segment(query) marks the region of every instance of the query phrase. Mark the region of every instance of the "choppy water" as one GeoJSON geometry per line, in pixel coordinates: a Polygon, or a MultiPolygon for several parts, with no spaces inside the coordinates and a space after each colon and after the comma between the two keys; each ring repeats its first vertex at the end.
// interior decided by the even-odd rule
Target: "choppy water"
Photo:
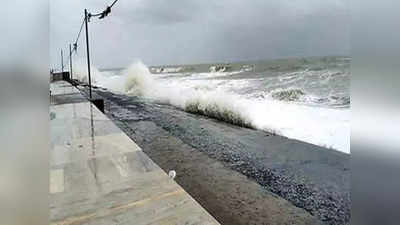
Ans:
{"type": "Polygon", "coordinates": [[[251,127],[279,134],[284,136],[350,153],[350,57],[315,57],[313,58],[304,58],[238,63],[222,63],[194,65],[154,66],[146,67],[142,62],[136,62],[127,68],[102,71],[95,70],[94,74],[97,85],[116,91],[134,95],[140,95],[150,100],[171,104],[189,112],[201,114],[239,125],[251,127]]]}
{"type": "Polygon", "coordinates": [[[193,88],[209,90],[212,89],[222,89],[225,91],[236,94],[249,99],[269,99],[295,103],[313,106],[333,108],[350,108],[350,58],[346,57],[320,57],[318,58],[309,58],[293,59],[258,62],[219,64],[187,65],[177,66],[160,66],[150,67],[150,71],[165,82],[171,85],[176,85],[189,86],[193,88]]]}

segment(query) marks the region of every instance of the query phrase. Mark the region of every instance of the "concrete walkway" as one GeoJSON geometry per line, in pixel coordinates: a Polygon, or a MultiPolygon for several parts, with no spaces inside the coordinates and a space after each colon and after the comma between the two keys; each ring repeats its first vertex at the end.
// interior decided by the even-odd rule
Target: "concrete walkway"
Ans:
{"type": "Polygon", "coordinates": [[[52,92],[50,110],[51,140],[50,163],[50,219],[52,224],[63,225],[87,224],[106,225],[116,224],[120,225],[127,224],[220,224],[210,215],[203,208],[157,165],[122,131],[92,104],[85,99],[76,88],[63,81],[59,81],[51,84],[50,88],[52,92]]]}

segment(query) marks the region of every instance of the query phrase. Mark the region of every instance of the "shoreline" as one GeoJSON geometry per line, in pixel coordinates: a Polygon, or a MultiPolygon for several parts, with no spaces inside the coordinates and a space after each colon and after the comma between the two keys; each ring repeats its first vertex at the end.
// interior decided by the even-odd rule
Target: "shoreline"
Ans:
{"type": "Polygon", "coordinates": [[[231,125],[217,120],[198,115],[188,113],[171,106],[146,102],[136,97],[117,94],[94,88],[94,93],[104,98],[106,114],[140,146],[146,154],[166,171],[174,169],[177,173],[177,182],[187,191],[222,224],[264,224],[290,223],[303,224],[317,224],[320,220],[325,224],[348,224],[350,219],[350,170],[349,163],[350,155],[260,131],[231,125]]]}

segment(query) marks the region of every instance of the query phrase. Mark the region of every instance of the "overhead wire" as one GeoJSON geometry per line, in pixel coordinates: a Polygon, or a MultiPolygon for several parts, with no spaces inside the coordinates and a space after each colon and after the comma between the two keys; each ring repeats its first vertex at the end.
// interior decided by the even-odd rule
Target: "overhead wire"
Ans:
{"type": "MultiPolygon", "coordinates": [[[[108,15],[111,11],[111,8],[120,0],[114,0],[114,2],[104,10],[102,12],[94,14],[89,13],[87,17],[85,16],[82,21],[79,31],[74,43],[73,42],[73,46],[72,50],[69,55],[73,54],[71,53],[73,52],[77,53],[78,42],[83,29],[84,24],[86,19],[89,20],[86,22],[89,22],[91,17],[99,17],[99,19],[102,19],[108,15]]],[[[64,62],[64,60],[68,61],[68,59],[63,59],[64,62]]],[[[68,58],[70,58],[69,56],[68,58]]]]}
{"type": "Polygon", "coordinates": [[[111,13],[111,9],[118,1],[119,0],[114,0],[114,1],[111,5],[106,7],[106,9],[99,13],[93,14],[89,14],[89,17],[96,16],[96,17],[99,16],[99,19],[103,19],[105,17],[110,13],[111,13]]]}
{"type": "Polygon", "coordinates": [[[80,29],[76,39],[73,45],[73,51],[75,51],[76,53],[77,48],[77,44],[81,34],[83,27],[86,18],[84,18],[80,27],[80,29]]]}
{"type": "Polygon", "coordinates": [[[113,5],[119,0],[116,0],[109,6],[111,7],[115,6],[113,5]]]}

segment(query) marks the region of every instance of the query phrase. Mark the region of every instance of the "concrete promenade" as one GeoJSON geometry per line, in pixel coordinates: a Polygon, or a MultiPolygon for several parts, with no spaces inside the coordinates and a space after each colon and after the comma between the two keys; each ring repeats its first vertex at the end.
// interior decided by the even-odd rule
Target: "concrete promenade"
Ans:
{"type": "Polygon", "coordinates": [[[50,224],[65,225],[92,224],[100,225],[153,224],[220,224],[156,164],[122,131],[81,94],[76,88],[64,81],[58,81],[50,84],[51,96],[50,113],[51,139],[50,162],[50,224]]]}

